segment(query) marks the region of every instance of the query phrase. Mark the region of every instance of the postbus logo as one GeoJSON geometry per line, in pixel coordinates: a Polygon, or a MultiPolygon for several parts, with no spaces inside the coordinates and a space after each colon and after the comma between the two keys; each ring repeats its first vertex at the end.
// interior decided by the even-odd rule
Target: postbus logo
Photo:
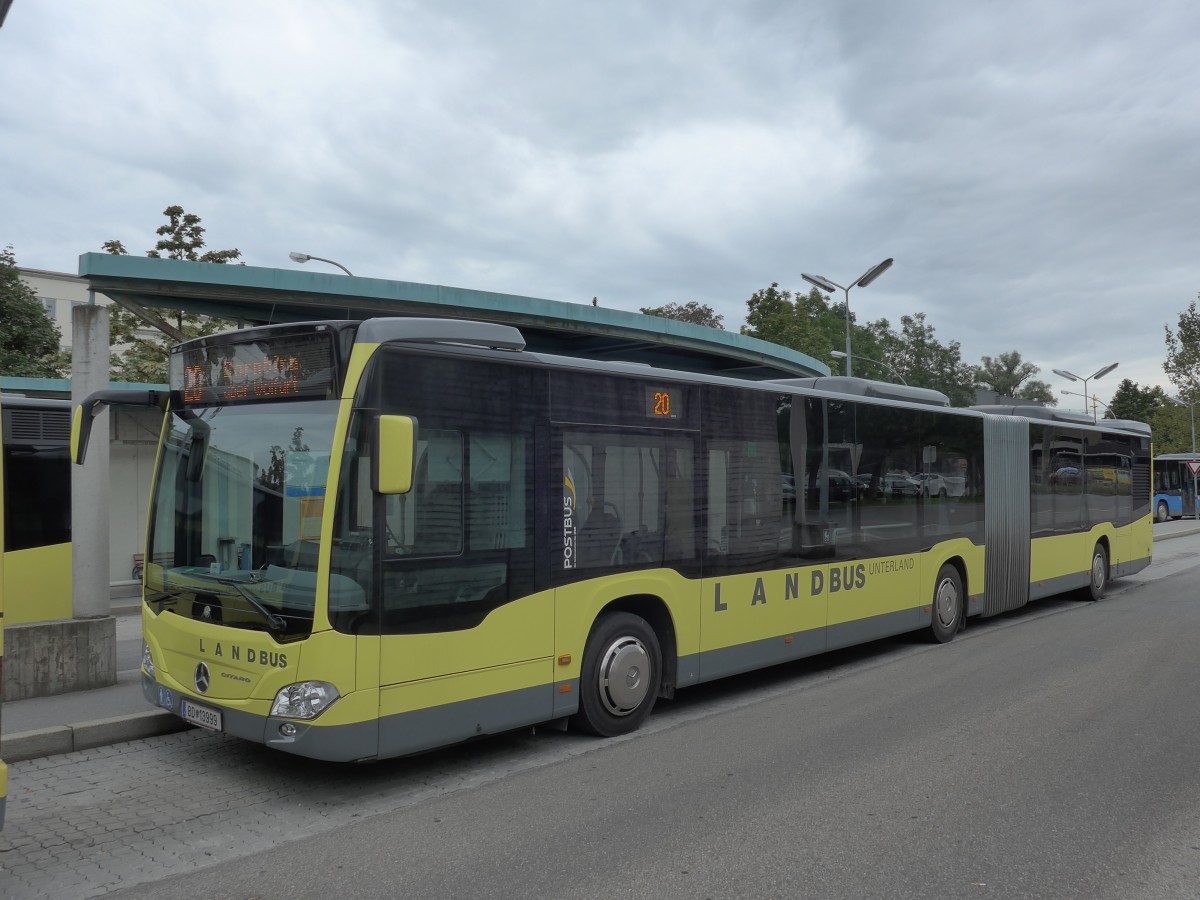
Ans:
{"type": "Polygon", "coordinates": [[[577,552],[577,522],[576,518],[577,500],[572,469],[567,468],[564,473],[563,496],[563,570],[570,570],[576,568],[577,552]]]}

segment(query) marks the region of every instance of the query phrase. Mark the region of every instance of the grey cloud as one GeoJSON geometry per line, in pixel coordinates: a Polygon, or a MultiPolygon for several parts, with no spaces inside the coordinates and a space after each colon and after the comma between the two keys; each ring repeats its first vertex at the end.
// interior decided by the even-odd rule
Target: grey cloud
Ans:
{"type": "Polygon", "coordinates": [[[58,16],[36,4],[17,4],[0,35],[0,78],[31,87],[0,97],[0,150],[12,173],[0,187],[0,243],[13,242],[24,265],[70,270],[77,254],[117,236],[136,253],[151,245],[162,207],[178,202],[202,216],[213,246],[239,246],[253,265],[286,266],[291,248],[339,259],[360,273],[635,308],[677,300],[710,303],[736,328],[751,292],[774,281],[801,290],[800,271],[816,271],[843,283],[886,255],[898,261],[882,280],[852,297],[857,316],[892,320],[923,309],[943,341],[959,340],[968,361],[1014,348],[1039,365],[1083,369],[1120,358],[1123,376],[1161,383],[1162,330],[1196,294],[1197,195],[1193,186],[1199,119],[1192,110],[1200,76],[1192,58],[1200,14],[1187,3],[1051,5],[1023,0],[1010,4],[783,2],[666,4],[426,3],[213,2],[193,9],[127,0],[58,16]]]}

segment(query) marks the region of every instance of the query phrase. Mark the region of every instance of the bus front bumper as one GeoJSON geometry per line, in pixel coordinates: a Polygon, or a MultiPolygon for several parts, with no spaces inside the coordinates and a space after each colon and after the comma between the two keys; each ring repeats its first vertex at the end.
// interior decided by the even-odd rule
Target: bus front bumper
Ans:
{"type": "Polygon", "coordinates": [[[338,762],[362,761],[376,758],[378,751],[378,722],[372,721],[333,726],[323,726],[318,723],[256,714],[222,705],[159,683],[142,671],[142,688],[145,699],[154,706],[165,709],[206,730],[229,735],[308,758],[338,762]],[[194,717],[184,716],[184,702],[196,708],[217,714],[216,727],[212,727],[213,718],[207,726],[194,717]]]}

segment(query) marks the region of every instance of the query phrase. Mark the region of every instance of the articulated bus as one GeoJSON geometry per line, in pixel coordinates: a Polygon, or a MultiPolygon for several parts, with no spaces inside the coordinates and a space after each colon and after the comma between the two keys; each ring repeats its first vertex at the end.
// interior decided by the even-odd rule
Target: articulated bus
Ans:
{"type": "Polygon", "coordinates": [[[1162,522],[1183,517],[1196,517],[1196,479],[1188,466],[1188,461],[1200,459],[1195,453],[1177,453],[1154,456],[1154,487],[1153,506],[1156,521],[1162,522]]]}
{"type": "Polygon", "coordinates": [[[9,625],[68,618],[72,616],[71,593],[72,552],[71,535],[71,401],[4,394],[3,453],[7,491],[3,508],[5,535],[2,547],[5,558],[6,617],[9,625]]]}
{"type": "MultiPolygon", "coordinates": [[[[16,394],[0,394],[0,706],[3,699],[3,625],[44,619],[65,618],[71,615],[70,457],[71,403],[65,400],[30,398],[16,394]]],[[[3,824],[8,770],[0,759],[0,828],[3,824]]]]}
{"type": "MultiPolygon", "coordinates": [[[[3,697],[4,621],[5,603],[4,572],[4,554],[3,550],[5,535],[4,515],[0,515],[0,739],[3,734],[3,697]]],[[[8,787],[8,768],[2,757],[0,757],[0,829],[3,828],[6,810],[8,787]]],[[[0,510],[7,510],[4,487],[5,476],[3,428],[0,426],[0,510]]],[[[4,418],[4,397],[0,394],[0,419],[4,418]]]]}
{"type": "MultiPolygon", "coordinates": [[[[1151,560],[1150,435],[1147,426],[1046,411],[1040,420],[1006,409],[954,409],[936,392],[846,377],[763,382],[532,352],[513,326],[453,320],[394,318],[260,327],[188,341],[172,352],[170,389],[139,398],[165,411],[145,552],[142,681],[145,699],[199,726],[316,759],[348,761],[400,756],[540,722],[610,737],[637,729],[656,702],[683,687],[895,634],[922,631],[935,642],[950,641],[971,616],[994,615],[1063,590],[1101,598],[1110,578],[1138,571],[1151,560]]],[[[76,409],[75,460],[82,461],[92,418],[107,403],[135,399],[124,391],[94,394],[76,409]]]]}

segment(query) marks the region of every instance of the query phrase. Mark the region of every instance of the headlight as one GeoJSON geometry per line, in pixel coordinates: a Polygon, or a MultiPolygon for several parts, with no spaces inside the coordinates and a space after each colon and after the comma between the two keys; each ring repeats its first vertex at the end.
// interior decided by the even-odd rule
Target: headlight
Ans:
{"type": "Polygon", "coordinates": [[[339,698],[340,694],[332,684],[318,681],[308,681],[285,687],[278,692],[271,709],[270,715],[298,719],[315,719],[339,698]]]}
{"type": "Polygon", "coordinates": [[[152,678],[155,678],[155,667],[152,655],[148,643],[143,640],[142,645],[142,660],[141,664],[143,671],[152,678]]]}

